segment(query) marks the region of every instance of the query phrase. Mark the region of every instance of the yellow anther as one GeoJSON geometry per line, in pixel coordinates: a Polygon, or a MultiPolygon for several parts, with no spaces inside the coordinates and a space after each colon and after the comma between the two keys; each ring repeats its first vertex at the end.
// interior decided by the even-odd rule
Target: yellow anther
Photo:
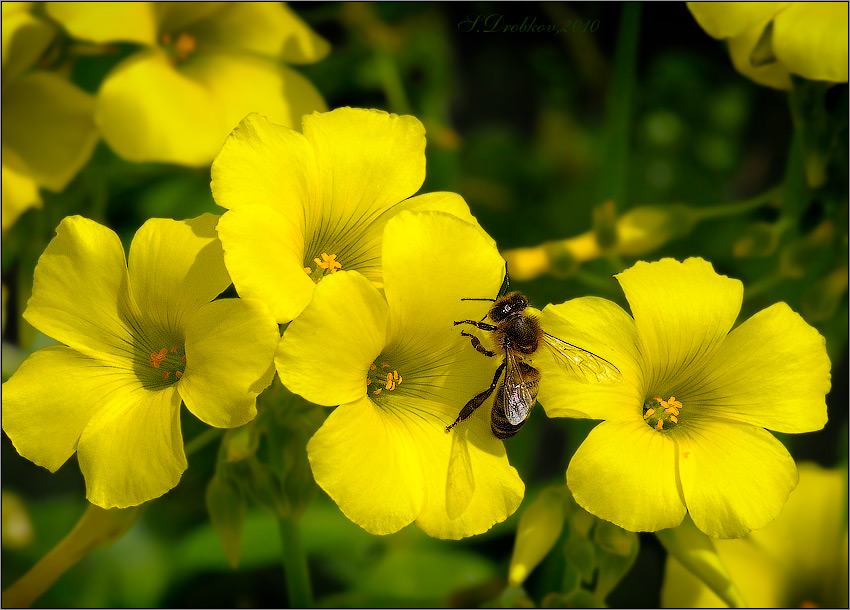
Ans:
{"type": "Polygon", "coordinates": [[[329,255],[323,252],[321,255],[321,259],[315,257],[314,260],[320,269],[321,268],[326,269],[333,273],[338,269],[342,269],[342,264],[336,260],[336,254],[329,255]]]}
{"type": "Polygon", "coordinates": [[[386,382],[385,389],[390,390],[394,390],[395,388],[395,384],[392,373],[388,373],[386,382]]]}
{"type": "Polygon", "coordinates": [[[167,380],[169,376],[169,372],[167,371],[163,371],[162,376],[162,378],[163,380],[167,380]]]}
{"type": "Polygon", "coordinates": [[[183,373],[182,372],[178,370],[179,371],[175,371],[175,376],[179,379],[181,379],[183,375],[183,373]]]}
{"type": "Polygon", "coordinates": [[[373,362],[370,366],[370,370],[374,371],[377,368],[375,364],[373,362]]]}
{"type": "Polygon", "coordinates": [[[389,363],[387,362],[381,362],[381,367],[384,368],[389,368],[389,363]]]}
{"type": "Polygon", "coordinates": [[[310,267],[305,267],[303,268],[304,272],[308,275],[311,275],[312,271],[310,267]]]}
{"type": "Polygon", "coordinates": [[[378,388],[372,392],[374,393],[372,394],[376,395],[380,394],[383,388],[378,388]]]}
{"type": "Polygon", "coordinates": [[[675,396],[671,396],[668,400],[664,400],[659,396],[654,396],[651,398],[647,398],[643,407],[645,409],[643,417],[647,424],[659,431],[668,431],[673,429],[678,422],[678,417],[683,406],[681,402],[676,400],[675,396]],[[665,423],[667,424],[666,430],[665,423]]]}
{"type": "Polygon", "coordinates": [[[173,345],[170,351],[172,353],[176,352],[178,350],[178,346],[177,345],[173,345]]]}
{"type": "Polygon", "coordinates": [[[402,380],[401,374],[400,376],[397,371],[394,371],[394,377],[396,381],[396,385],[397,385],[401,384],[402,380]]]}
{"type": "Polygon", "coordinates": [[[150,353],[150,365],[158,369],[161,363],[165,358],[168,352],[167,348],[163,348],[157,353],[150,353]]]}
{"type": "Polygon", "coordinates": [[[179,59],[183,60],[187,59],[190,54],[195,51],[196,45],[196,39],[192,36],[184,32],[180,34],[175,42],[175,50],[179,59]]]}
{"type": "Polygon", "coordinates": [[[366,385],[371,385],[372,381],[370,377],[369,379],[367,376],[367,380],[366,385]]]}

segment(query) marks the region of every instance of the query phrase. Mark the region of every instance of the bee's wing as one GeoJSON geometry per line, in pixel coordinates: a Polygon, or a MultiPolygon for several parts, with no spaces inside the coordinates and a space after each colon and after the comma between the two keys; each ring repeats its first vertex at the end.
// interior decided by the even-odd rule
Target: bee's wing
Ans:
{"type": "Polygon", "coordinates": [[[527,418],[536,398],[536,391],[533,396],[530,386],[533,382],[524,378],[521,367],[513,353],[509,349],[506,353],[507,366],[504,381],[500,389],[506,417],[512,425],[517,425],[523,422],[527,418]]]}
{"type": "Polygon", "coordinates": [[[573,372],[583,381],[589,382],[612,383],[622,382],[622,376],[619,370],[610,362],[590,352],[568,343],[544,332],[543,334],[544,340],[558,363],[564,368],[573,372]]]}

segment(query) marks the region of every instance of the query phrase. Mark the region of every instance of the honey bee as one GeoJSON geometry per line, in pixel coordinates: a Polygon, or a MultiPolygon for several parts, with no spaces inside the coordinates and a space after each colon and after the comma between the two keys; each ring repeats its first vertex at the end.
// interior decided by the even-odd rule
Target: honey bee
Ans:
{"type": "Polygon", "coordinates": [[[516,434],[526,421],[536,400],[541,376],[541,372],[526,361],[536,353],[542,343],[548,347],[558,363],[586,382],[617,383],[622,381],[621,373],[613,364],[595,354],[559,339],[543,331],[536,317],[526,311],[529,304],[525,296],[518,292],[509,292],[509,278],[506,270],[504,282],[496,298],[466,298],[461,300],[489,301],[493,303],[487,315],[493,324],[482,321],[467,320],[455,321],[454,325],[467,324],[491,333],[495,350],[487,350],[476,335],[462,331],[461,336],[469,337],[473,348],[488,357],[505,356],[489,387],[472,398],[463,408],[454,422],[445,428],[447,432],[470,416],[498,387],[491,412],[491,430],[498,439],[507,439],[516,434]],[[498,381],[504,371],[505,375],[500,386],[498,381]]]}

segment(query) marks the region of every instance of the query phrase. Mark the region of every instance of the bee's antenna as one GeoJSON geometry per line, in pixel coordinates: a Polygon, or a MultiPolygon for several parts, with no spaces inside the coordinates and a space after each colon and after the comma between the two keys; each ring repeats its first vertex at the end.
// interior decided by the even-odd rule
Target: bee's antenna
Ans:
{"type": "Polygon", "coordinates": [[[461,298],[462,301],[484,301],[495,302],[495,299],[491,298],[461,298]]]}
{"type": "Polygon", "coordinates": [[[505,265],[505,273],[503,282],[498,294],[500,297],[505,295],[509,292],[510,288],[510,280],[508,272],[508,264],[506,260],[505,265]]]}

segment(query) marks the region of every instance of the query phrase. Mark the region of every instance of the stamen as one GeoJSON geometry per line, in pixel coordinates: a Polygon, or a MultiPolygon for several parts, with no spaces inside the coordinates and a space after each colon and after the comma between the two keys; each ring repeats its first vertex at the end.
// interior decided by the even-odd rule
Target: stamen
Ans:
{"type": "Polygon", "coordinates": [[[178,36],[174,46],[178,59],[183,60],[187,59],[190,54],[195,51],[196,45],[196,39],[192,36],[184,32],[178,36]]]}
{"type": "Polygon", "coordinates": [[[159,368],[160,364],[165,358],[168,351],[166,348],[162,348],[158,353],[150,353],[150,365],[155,368],[159,368]]]}
{"type": "Polygon", "coordinates": [[[679,422],[680,410],[683,406],[681,402],[676,400],[675,396],[671,396],[668,400],[664,400],[659,396],[654,396],[645,400],[643,418],[650,426],[659,431],[668,431],[675,427],[679,422]]]}
{"type": "Polygon", "coordinates": [[[319,268],[326,269],[333,273],[338,269],[342,269],[342,264],[336,260],[336,254],[327,255],[324,251],[321,255],[321,261],[318,257],[314,259],[319,268]]]}
{"type": "Polygon", "coordinates": [[[371,386],[377,388],[371,391],[373,395],[377,395],[384,390],[392,391],[398,388],[404,379],[397,370],[391,368],[390,363],[381,360],[380,364],[372,363],[367,374],[366,384],[367,388],[371,386]]]}
{"type": "Polygon", "coordinates": [[[149,365],[155,369],[159,369],[161,371],[159,375],[153,378],[149,378],[149,382],[158,386],[163,382],[167,382],[171,383],[182,378],[186,364],[186,358],[184,350],[178,344],[172,344],[171,348],[165,347],[161,348],[159,351],[150,353],[149,365]],[[170,377],[173,372],[175,377],[170,377]]]}

